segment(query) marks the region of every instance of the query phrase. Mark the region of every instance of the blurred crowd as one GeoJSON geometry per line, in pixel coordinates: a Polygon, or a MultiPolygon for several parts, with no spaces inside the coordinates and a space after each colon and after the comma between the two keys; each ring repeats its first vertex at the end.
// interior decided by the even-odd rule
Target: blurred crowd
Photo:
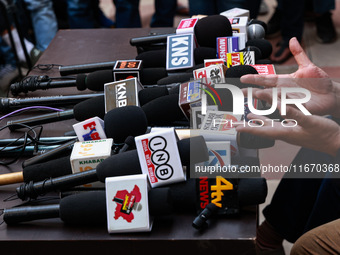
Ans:
{"type": "MultiPolygon", "coordinates": [[[[130,28],[142,26],[139,8],[140,0],[132,0],[128,1],[120,0],[1,0],[0,4],[0,12],[0,95],[4,97],[5,89],[18,75],[17,66],[27,66],[28,62],[34,64],[49,44],[59,29],[88,28],[130,28]]],[[[335,7],[335,0],[324,1],[318,0],[277,0],[277,6],[273,15],[268,23],[267,37],[275,37],[281,32],[282,39],[278,44],[278,50],[274,52],[271,58],[274,63],[281,63],[287,60],[291,55],[288,46],[289,38],[296,37],[301,43],[304,20],[315,21],[317,29],[317,36],[322,43],[330,43],[336,39],[336,32],[332,20],[331,12],[335,7]]],[[[150,22],[150,27],[174,27],[174,18],[177,14],[190,16],[199,14],[208,15],[218,14],[235,7],[246,9],[250,10],[250,18],[256,18],[260,15],[268,13],[268,7],[264,0],[213,0],[188,0],[186,6],[174,0],[154,0],[155,11],[150,22]]]]}

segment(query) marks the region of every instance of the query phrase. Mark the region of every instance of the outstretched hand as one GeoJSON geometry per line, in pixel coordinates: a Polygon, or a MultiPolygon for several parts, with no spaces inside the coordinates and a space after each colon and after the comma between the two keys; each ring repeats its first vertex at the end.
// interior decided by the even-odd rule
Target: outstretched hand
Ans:
{"type": "MultiPolygon", "coordinates": [[[[340,109],[338,106],[340,102],[337,102],[337,89],[340,90],[340,86],[331,80],[329,76],[321,69],[312,63],[303,50],[296,38],[291,38],[289,45],[290,49],[298,65],[298,70],[295,72],[290,74],[274,75],[246,75],[241,77],[241,82],[261,86],[267,87],[267,89],[259,90],[255,92],[255,97],[266,101],[270,103],[272,102],[272,96],[271,87],[296,87],[308,89],[311,93],[311,100],[304,105],[312,114],[322,115],[331,114],[336,117],[340,117],[340,109]]],[[[289,98],[300,98],[301,95],[295,94],[289,94],[289,98]]]]}
{"type": "Polygon", "coordinates": [[[252,126],[239,126],[235,129],[240,132],[244,132],[272,139],[277,139],[296,145],[327,153],[334,156],[340,148],[340,126],[335,122],[327,118],[314,115],[304,115],[301,111],[290,106],[287,106],[287,119],[296,120],[289,123],[285,123],[283,126],[281,122],[276,122],[268,121],[268,118],[252,114],[247,115],[248,119],[254,120],[262,120],[264,125],[256,127],[252,124],[252,126]],[[299,124],[295,126],[296,121],[299,124]]]}

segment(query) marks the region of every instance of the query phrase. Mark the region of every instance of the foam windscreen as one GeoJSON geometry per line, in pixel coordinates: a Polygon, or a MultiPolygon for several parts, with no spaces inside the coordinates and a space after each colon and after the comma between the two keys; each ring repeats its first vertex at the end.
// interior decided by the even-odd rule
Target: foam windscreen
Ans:
{"type": "Polygon", "coordinates": [[[149,125],[158,125],[162,126],[164,125],[168,125],[174,121],[183,119],[184,115],[180,108],[178,104],[178,100],[179,96],[176,94],[173,94],[159,97],[149,102],[142,106],[143,111],[144,111],[148,121],[149,125]]]}
{"type": "Polygon", "coordinates": [[[136,60],[142,60],[143,66],[143,68],[158,67],[166,67],[166,49],[162,49],[160,50],[156,50],[146,51],[140,54],[136,57],[136,60]]]}
{"type": "Polygon", "coordinates": [[[86,82],[86,87],[91,90],[96,91],[103,91],[104,89],[104,84],[109,82],[113,82],[114,81],[113,77],[113,73],[112,70],[99,70],[101,71],[96,71],[87,75],[86,82]]]}
{"type": "Polygon", "coordinates": [[[139,91],[138,95],[139,101],[141,105],[142,106],[147,103],[159,97],[164,96],[169,94],[168,90],[166,87],[158,86],[160,87],[147,88],[139,91]]]}
{"type": "Polygon", "coordinates": [[[208,47],[199,47],[194,49],[194,54],[195,64],[200,64],[204,63],[204,60],[207,59],[216,59],[217,55],[216,50],[216,48],[208,47]]]}
{"type": "Polygon", "coordinates": [[[140,81],[142,84],[143,85],[152,85],[157,84],[158,80],[168,76],[166,69],[163,67],[157,67],[159,68],[153,67],[155,68],[146,68],[141,70],[140,75],[140,81]]]}
{"type": "Polygon", "coordinates": [[[74,113],[74,118],[78,121],[83,121],[85,120],[96,116],[102,119],[104,118],[105,114],[105,101],[104,96],[97,96],[99,97],[94,97],[83,101],[75,105],[73,109],[74,113]]]}
{"type": "Polygon", "coordinates": [[[72,170],[70,162],[70,156],[66,156],[60,158],[51,160],[43,163],[40,163],[28,166],[24,168],[23,169],[23,174],[24,182],[27,183],[31,181],[35,182],[40,181],[47,179],[61,176],[71,174],[72,170]]]}
{"type": "Polygon", "coordinates": [[[136,150],[131,150],[123,153],[113,155],[103,161],[99,164],[98,164],[96,168],[97,174],[99,181],[104,182],[107,177],[122,176],[138,174],[141,174],[142,172],[139,161],[138,154],[136,150]]]}
{"type": "Polygon", "coordinates": [[[227,17],[220,15],[212,15],[200,19],[198,20],[194,29],[196,38],[198,43],[200,47],[207,47],[216,48],[216,38],[219,37],[223,37],[232,36],[232,28],[229,20],[227,17]]]}
{"type": "Polygon", "coordinates": [[[87,88],[86,84],[86,80],[87,76],[84,74],[78,74],[76,78],[76,86],[78,90],[82,91],[86,89],[87,88]]]}
{"type": "Polygon", "coordinates": [[[104,117],[104,127],[107,137],[114,139],[114,143],[123,143],[125,139],[129,136],[136,136],[141,135],[145,133],[147,129],[148,123],[146,116],[144,112],[140,107],[134,106],[126,106],[124,107],[116,108],[109,111],[104,117]]]}
{"type": "Polygon", "coordinates": [[[106,207],[106,198],[105,191],[93,191],[89,192],[86,192],[75,195],[68,196],[60,200],[60,217],[65,223],[73,225],[94,225],[105,224],[107,220],[106,207]]]}
{"type": "Polygon", "coordinates": [[[246,46],[254,46],[260,49],[260,50],[262,54],[262,58],[264,59],[269,58],[272,52],[272,44],[268,41],[264,39],[251,39],[253,40],[249,40],[246,42],[246,46]]]}

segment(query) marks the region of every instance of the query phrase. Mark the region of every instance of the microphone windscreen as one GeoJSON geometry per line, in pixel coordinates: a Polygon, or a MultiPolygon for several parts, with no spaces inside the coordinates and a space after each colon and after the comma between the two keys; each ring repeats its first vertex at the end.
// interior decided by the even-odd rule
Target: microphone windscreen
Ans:
{"type": "Polygon", "coordinates": [[[168,186],[170,189],[170,198],[173,202],[174,211],[179,212],[192,212],[196,213],[197,212],[197,208],[198,200],[197,202],[196,184],[196,180],[194,179],[188,179],[187,181],[178,183],[172,184],[168,186]]]}
{"type": "Polygon", "coordinates": [[[103,225],[107,222],[106,205],[106,198],[105,191],[90,191],[68,196],[60,200],[60,217],[65,223],[75,225],[84,225],[82,226],[91,225],[103,225]]]}
{"type": "Polygon", "coordinates": [[[145,133],[147,129],[148,123],[146,116],[143,110],[139,107],[130,105],[132,106],[127,106],[113,109],[106,113],[104,117],[104,126],[105,132],[107,137],[113,138],[114,143],[123,143],[125,139],[129,136],[136,136],[141,135],[145,133]]]}
{"type": "Polygon", "coordinates": [[[261,51],[258,47],[254,46],[249,46],[241,50],[242,52],[253,51],[254,51],[255,57],[255,61],[258,60],[262,59],[262,55],[261,51]]]}
{"type": "Polygon", "coordinates": [[[194,29],[196,38],[198,43],[200,47],[209,47],[217,49],[216,48],[216,38],[219,37],[223,37],[232,36],[232,28],[229,20],[227,17],[220,15],[212,15],[200,19],[198,20],[194,29]]]}
{"type": "Polygon", "coordinates": [[[109,82],[113,82],[114,81],[113,77],[113,73],[112,70],[99,70],[101,71],[96,71],[87,75],[86,81],[86,85],[88,89],[95,91],[104,91],[104,84],[109,82]]]}
{"type": "Polygon", "coordinates": [[[160,85],[166,85],[174,83],[182,83],[190,81],[193,77],[193,73],[183,73],[179,74],[172,74],[167,77],[163,78],[159,80],[158,80],[157,84],[160,85]]]}
{"type": "Polygon", "coordinates": [[[269,148],[274,146],[275,142],[275,140],[266,138],[259,136],[243,132],[240,133],[239,142],[239,146],[245,148],[250,149],[254,149],[269,148]]]}
{"type": "Polygon", "coordinates": [[[162,67],[157,67],[159,68],[148,68],[142,69],[140,79],[142,85],[152,85],[157,84],[158,80],[168,76],[166,69],[162,67]]]}
{"type": "Polygon", "coordinates": [[[168,89],[165,87],[160,86],[158,87],[147,88],[139,91],[138,95],[139,101],[141,105],[142,106],[147,103],[159,97],[164,96],[169,94],[168,89]]]}
{"type": "Polygon", "coordinates": [[[257,205],[259,204],[264,203],[266,198],[268,189],[267,188],[267,183],[265,178],[240,178],[239,180],[237,193],[238,195],[238,199],[240,207],[241,206],[257,205]]]}
{"type": "Polygon", "coordinates": [[[139,161],[138,154],[136,150],[130,150],[125,152],[113,155],[107,158],[99,164],[97,165],[96,170],[99,181],[105,183],[105,179],[108,177],[126,176],[127,175],[141,174],[142,172],[139,161]]]}
{"type": "Polygon", "coordinates": [[[149,102],[142,106],[143,111],[144,111],[146,116],[149,123],[153,125],[170,125],[168,124],[177,120],[180,120],[185,116],[178,105],[179,95],[173,94],[172,95],[168,95],[157,98],[149,102]]]}
{"type": "Polygon", "coordinates": [[[42,181],[46,179],[62,176],[71,174],[72,170],[70,160],[70,156],[67,156],[51,160],[43,163],[39,163],[25,167],[23,169],[23,178],[25,183],[29,183],[31,181],[35,182],[42,181]]]}
{"type": "Polygon", "coordinates": [[[200,162],[208,161],[209,159],[209,155],[207,146],[203,136],[197,136],[193,137],[180,140],[177,143],[181,160],[182,164],[186,166],[193,165],[200,162]]]}
{"type": "Polygon", "coordinates": [[[267,59],[265,58],[269,58],[272,52],[272,44],[268,41],[264,39],[251,39],[253,40],[249,40],[246,42],[246,46],[254,46],[260,49],[260,50],[262,54],[262,58],[267,59]]]}
{"type": "Polygon", "coordinates": [[[161,50],[156,50],[146,51],[139,54],[136,58],[136,60],[142,60],[142,62],[143,68],[160,67],[166,67],[166,49],[159,49],[161,50]]]}
{"type": "Polygon", "coordinates": [[[85,120],[96,116],[102,119],[104,118],[105,114],[105,101],[104,96],[97,96],[99,97],[94,97],[83,101],[75,105],[73,109],[75,119],[78,121],[83,121],[85,120]]]}
{"type": "Polygon", "coordinates": [[[217,55],[216,50],[216,48],[208,47],[199,47],[194,49],[194,54],[195,64],[200,64],[204,63],[204,60],[207,59],[216,59],[217,55]]]}
{"type": "Polygon", "coordinates": [[[225,74],[226,78],[240,78],[244,75],[249,74],[258,74],[257,70],[253,67],[249,65],[236,65],[238,66],[233,66],[227,69],[226,73],[225,74]]]}
{"type": "Polygon", "coordinates": [[[225,74],[225,82],[236,86],[240,88],[254,87],[258,87],[259,86],[243,83],[240,80],[240,79],[243,75],[250,74],[258,74],[257,70],[253,67],[249,65],[240,65],[236,66],[233,66],[227,69],[226,73],[225,74]]]}
{"type": "Polygon", "coordinates": [[[150,215],[155,216],[160,216],[172,214],[174,210],[173,206],[173,202],[171,198],[170,197],[170,191],[169,187],[164,187],[162,188],[158,188],[150,189],[148,193],[149,205],[149,209],[150,215]]]}
{"type": "Polygon", "coordinates": [[[87,86],[86,85],[86,80],[87,76],[84,74],[78,74],[76,78],[76,85],[77,89],[81,91],[86,90],[87,86]]]}

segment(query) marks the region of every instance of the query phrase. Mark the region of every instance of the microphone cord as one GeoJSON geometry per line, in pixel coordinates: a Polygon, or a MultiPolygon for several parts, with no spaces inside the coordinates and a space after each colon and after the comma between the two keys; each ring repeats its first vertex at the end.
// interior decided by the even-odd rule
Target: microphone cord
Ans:
{"type": "Polygon", "coordinates": [[[0,160],[0,165],[4,165],[4,166],[12,164],[16,162],[24,154],[26,147],[30,145],[34,146],[34,150],[33,153],[37,152],[38,148],[39,150],[39,145],[43,145],[47,146],[52,145],[59,145],[69,141],[64,141],[46,142],[40,141],[40,139],[43,129],[43,125],[31,127],[24,124],[9,124],[0,128],[0,132],[1,131],[12,126],[13,125],[19,125],[23,128],[25,128],[28,130],[24,132],[24,134],[19,137],[15,140],[2,147],[0,147],[0,153],[3,152],[8,152],[17,151],[17,155],[12,159],[8,161],[6,161],[0,160]],[[16,142],[23,137],[23,143],[19,145],[15,146],[10,146],[16,142]],[[9,147],[11,148],[6,150],[6,148],[10,148],[9,147]]]}

